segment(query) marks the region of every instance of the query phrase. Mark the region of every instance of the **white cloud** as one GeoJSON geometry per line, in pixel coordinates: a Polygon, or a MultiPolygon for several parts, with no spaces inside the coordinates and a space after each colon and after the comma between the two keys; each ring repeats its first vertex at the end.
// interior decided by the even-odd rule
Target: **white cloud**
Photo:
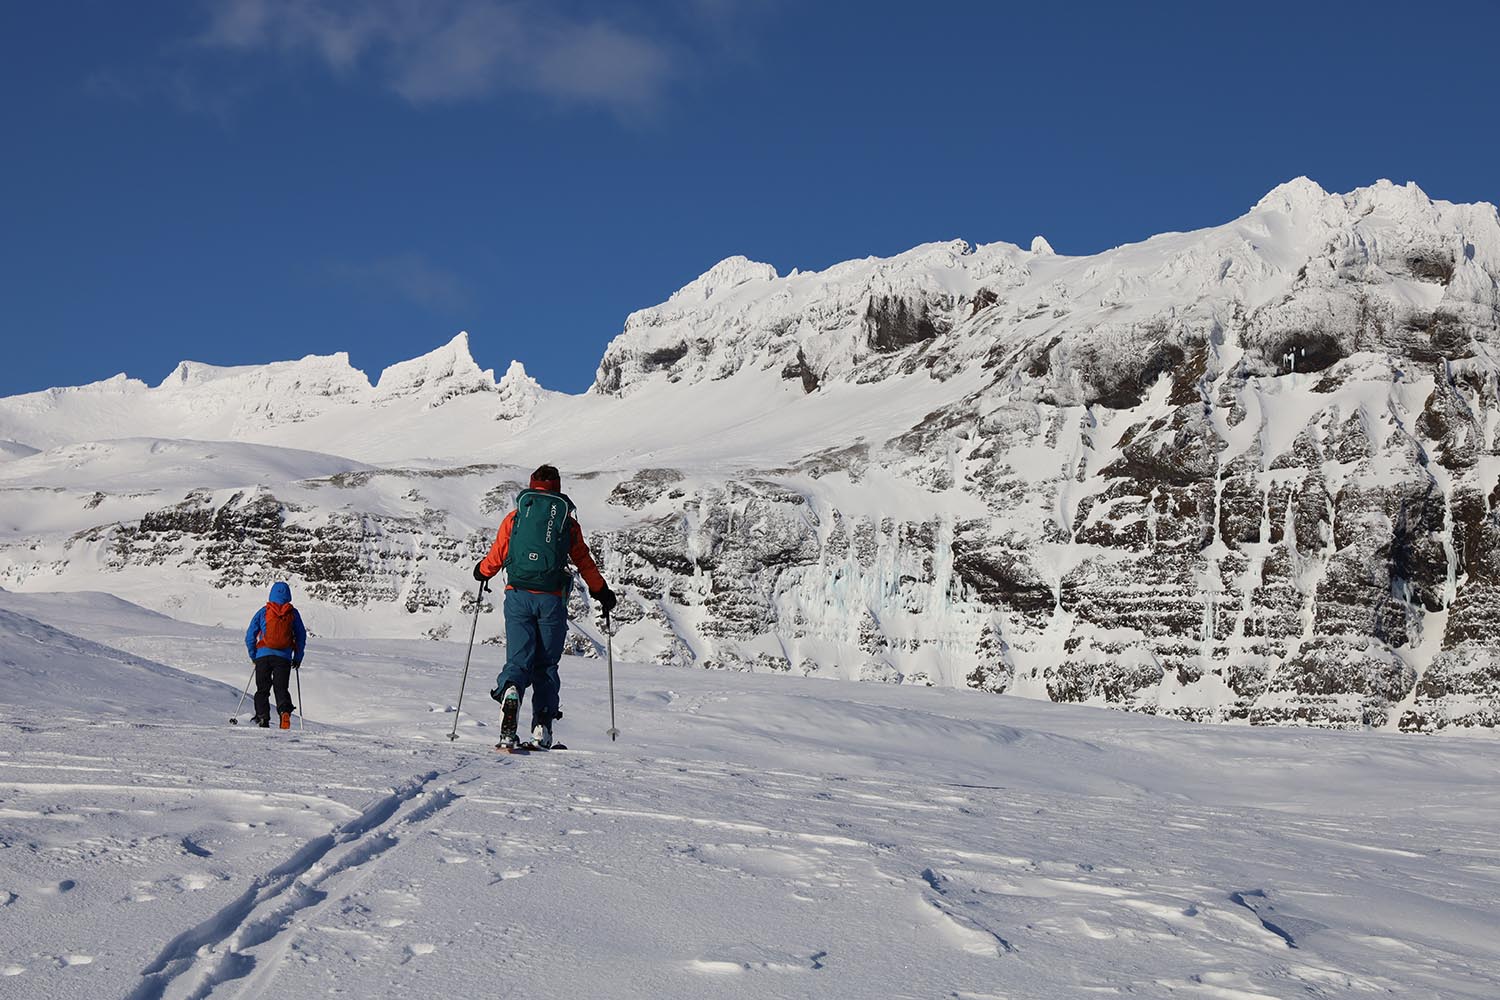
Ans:
{"type": "Polygon", "coordinates": [[[561,32],[547,45],[538,50],[534,71],[535,84],[544,91],[584,101],[614,101],[637,106],[647,105],[656,97],[655,91],[672,71],[665,52],[606,24],[594,23],[576,30],[561,32]]]}
{"type": "Polygon", "coordinates": [[[365,293],[380,293],[394,295],[420,306],[446,312],[462,311],[472,301],[469,289],[458,276],[434,264],[420,254],[408,252],[366,261],[331,261],[323,267],[327,276],[339,283],[351,286],[365,293]]]}
{"type": "Polygon", "coordinates": [[[341,76],[367,76],[413,103],[478,99],[508,91],[527,91],[569,102],[606,107],[621,113],[636,113],[655,104],[678,71],[678,52],[667,42],[606,17],[564,12],[560,5],[514,0],[227,0],[212,7],[208,25],[197,40],[202,48],[253,53],[272,51],[293,57],[310,57],[341,76]]]}

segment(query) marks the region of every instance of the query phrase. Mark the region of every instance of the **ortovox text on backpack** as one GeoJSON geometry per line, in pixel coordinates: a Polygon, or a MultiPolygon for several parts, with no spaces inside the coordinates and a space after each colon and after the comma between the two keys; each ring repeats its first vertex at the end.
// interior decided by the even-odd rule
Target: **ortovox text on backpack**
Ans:
{"type": "Polygon", "coordinates": [[[526,488],[517,497],[516,513],[504,567],[509,585],[519,589],[546,592],[564,592],[571,585],[571,576],[567,568],[571,543],[569,519],[575,508],[571,500],[563,494],[526,488]]]}

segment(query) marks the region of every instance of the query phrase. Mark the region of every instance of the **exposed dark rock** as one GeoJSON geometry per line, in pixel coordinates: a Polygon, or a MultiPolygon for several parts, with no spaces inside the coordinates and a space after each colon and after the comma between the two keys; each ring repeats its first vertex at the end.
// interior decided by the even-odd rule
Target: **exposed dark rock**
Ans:
{"type": "Polygon", "coordinates": [[[619,357],[606,356],[599,367],[596,376],[595,384],[601,392],[612,395],[619,393],[623,386],[623,366],[619,357]]]}
{"type": "Polygon", "coordinates": [[[1302,331],[1289,331],[1274,339],[1265,356],[1265,360],[1277,371],[1305,373],[1324,371],[1348,356],[1348,351],[1337,336],[1322,330],[1306,330],[1302,331]]]}
{"type": "Polygon", "coordinates": [[[1123,449],[1124,455],[1099,473],[1105,477],[1130,479],[1138,482],[1183,487],[1213,479],[1217,471],[1217,454],[1222,445],[1205,419],[1200,407],[1188,406],[1177,409],[1168,421],[1156,423],[1131,435],[1123,449]]]}
{"type": "Polygon", "coordinates": [[[308,524],[301,523],[301,509],[284,503],[268,492],[236,493],[220,504],[208,493],[195,493],[175,506],[147,513],[137,524],[114,526],[110,545],[112,569],[132,565],[200,566],[213,574],[216,587],[259,585],[281,577],[301,580],[312,598],[347,607],[361,606],[371,601],[399,601],[410,610],[442,608],[449,599],[445,594],[422,583],[415,570],[407,543],[396,538],[421,534],[431,554],[449,563],[463,563],[473,555],[455,537],[434,531],[430,520],[325,511],[308,524]]]}
{"type": "MultiPolygon", "coordinates": [[[[1168,400],[1169,405],[1182,406],[1207,403],[1207,399],[1204,386],[1204,380],[1207,374],[1209,354],[1207,345],[1202,345],[1193,355],[1167,369],[1172,379],[1172,390],[1168,400]]],[[[1171,358],[1169,351],[1165,357],[1171,358]]]]}
{"type": "Polygon", "coordinates": [[[997,293],[987,288],[980,288],[975,294],[971,303],[970,316],[976,315],[984,309],[997,303],[1000,298],[997,293]]]}
{"type": "Polygon", "coordinates": [[[870,297],[864,319],[867,344],[871,350],[881,353],[891,353],[921,342],[935,338],[950,328],[949,320],[933,311],[931,304],[924,300],[910,302],[903,297],[884,295],[870,297]]]}
{"type": "Polygon", "coordinates": [[[524,487],[520,482],[512,481],[507,481],[494,486],[481,497],[479,507],[481,513],[488,515],[499,514],[503,516],[515,505],[516,498],[524,487]]]}
{"type": "Polygon", "coordinates": [[[1240,456],[1227,465],[1221,474],[1221,485],[1219,495],[1219,537],[1228,545],[1235,547],[1274,539],[1262,538],[1262,521],[1269,505],[1269,498],[1259,485],[1258,450],[1240,456]]]}
{"type": "Polygon", "coordinates": [[[1393,346],[1414,361],[1424,365],[1471,358],[1474,354],[1477,337],[1473,325],[1451,311],[1440,309],[1429,314],[1415,313],[1408,316],[1400,326],[1397,342],[1393,346]]]}
{"type": "Polygon", "coordinates": [[[819,377],[809,364],[802,349],[799,347],[795,362],[783,368],[781,375],[782,379],[800,379],[805,393],[811,393],[817,389],[819,384],[819,377]]]}
{"type": "Polygon", "coordinates": [[[1032,565],[1025,552],[1007,551],[996,548],[992,540],[981,535],[961,535],[952,542],[955,573],[988,604],[1024,614],[1045,614],[1051,612],[1056,602],[1053,591],[1032,565]]]}
{"type": "Polygon", "coordinates": [[[1475,419],[1466,401],[1446,375],[1445,366],[1437,365],[1434,391],[1429,396],[1416,425],[1416,432],[1436,442],[1439,463],[1449,470],[1458,471],[1474,466],[1483,450],[1484,431],[1475,419]]]}
{"type": "Polygon", "coordinates": [[[1125,358],[1101,355],[1086,357],[1080,369],[1089,388],[1085,402],[1113,409],[1127,409],[1139,406],[1145,396],[1161,376],[1183,365],[1187,357],[1182,348],[1173,343],[1159,343],[1138,354],[1125,358]]]}
{"type": "Polygon", "coordinates": [[[646,372],[669,368],[688,355],[689,345],[685,342],[647,352],[641,356],[641,365],[646,372]]]}
{"type": "MultiPolygon", "coordinates": [[[[1031,356],[1031,360],[1024,369],[1025,373],[1029,376],[1036,379],[1042,379],[1051,373],[1051,364],[1050,353],[1061,341],[1061,337],[1054,337],[1046,345],[1040,348],[1031,356]]],[[[986,367],[991,367],[995,364],[999,363],[1004,354],[1003,345],[998,345],[985,362],[986,367]]]]}
{"type": "Polygon", "coordinates": [[[1412,276],[1419,280],[1434,282],[1447,287],[1455,272],[1455,263],[1451,254],[1438,250],[1415,251],[1407,256],[1405,263],[1412,276]]]}
{"type": "Polygon", "coordinates": [[[797,470],[805,472],[815,479],[835,472],[846,472],[854,482],[860,481],[864,468],[868,465],[870,457],[870,447],[863,442],[845,447],[829,449],[809,456],[797,465],[797,470]]]}
{"type": "MultiPolygon", "coordinates": [[[[640,510],[661,499],[673,499],[669,492],[672,486],[682,481],[682,473],[674,469],[642,469],[629,478],[618,483],[608,495],[606,502],[636,510],[640,510]]],[[[676,491],[676,498],[683,495],[681,491],[676,491]]]]}

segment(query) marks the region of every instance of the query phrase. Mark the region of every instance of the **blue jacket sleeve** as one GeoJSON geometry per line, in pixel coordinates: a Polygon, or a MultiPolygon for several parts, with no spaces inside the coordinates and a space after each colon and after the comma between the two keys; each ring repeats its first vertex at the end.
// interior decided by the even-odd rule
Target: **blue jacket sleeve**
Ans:
{"type": "Polygon", "coordinates": [[[294,610],[293,626],[294,630],[294,659],[300,661],[304,654],[306,643],[306,631],[299,612],[294,610]]]}
{"type": "Polygon", "coordinates": [[[249,657],[253,660],[256,656],[256,642],[264,627],[264,608],[258,610],[251,620],[245,636],[245,643],[249,657]]]}

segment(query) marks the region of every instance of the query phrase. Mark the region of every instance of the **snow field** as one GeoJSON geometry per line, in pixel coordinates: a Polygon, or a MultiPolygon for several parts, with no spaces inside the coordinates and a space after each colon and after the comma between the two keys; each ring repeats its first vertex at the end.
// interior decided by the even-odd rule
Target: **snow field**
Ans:
{"type": "Polygon", "coordinates": [[[561,735],[575,750],[521,758],[493,754],[494,707],[485,696],[502,651],[477,646],[456,745],[447,741],[462,655],[452,643],[314,640],[302,681],[311,719],[305,733],[228,727],[248,667],[236,632],[180,623],[101,595],[0,595],[0,914],[0,992],[9,997],[182,997],[475,995],[542,997],[1087,997],[1495,996],[1500,990],[1500,800],[1493,740],[1206,727],[965,692],[615,664],[621,743],[609,744],[603,664],[571,657],[565,664],[561,735]]]}

